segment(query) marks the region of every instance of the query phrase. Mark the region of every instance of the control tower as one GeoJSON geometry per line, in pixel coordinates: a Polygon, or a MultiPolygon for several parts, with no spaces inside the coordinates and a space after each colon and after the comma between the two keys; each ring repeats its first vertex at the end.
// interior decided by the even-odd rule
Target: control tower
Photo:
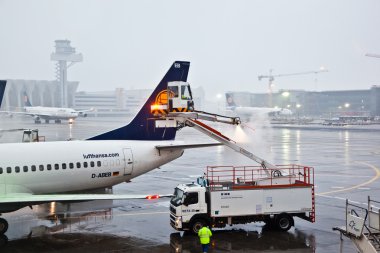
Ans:
{"type": "Polygon", "coordinates": [[[82,62],[83,58],[82,54],[76,53],[75,48],[71,46],[69,40],[55,40],[55,51],[51,55],[51,61],[57,61],[56,66],[56,76],[57,80],[61,86],[61,107],[67,107],[67,69],[77,62],[82,62]]]}

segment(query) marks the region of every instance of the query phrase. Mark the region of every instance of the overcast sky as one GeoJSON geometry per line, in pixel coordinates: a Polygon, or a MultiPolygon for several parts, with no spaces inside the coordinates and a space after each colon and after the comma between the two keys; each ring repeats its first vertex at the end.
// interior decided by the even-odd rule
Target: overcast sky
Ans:
{"type": "Polygon", "coordinates": [[[50,61],[50,55],[54,50],[54,39],[67,39],[84,57],[84,61],[69,68],[68,79],[81,82],[78,90],[112,90],[117,87],[130,88],[154,88],[174,60],[186,60],[191,62],[189,80],[194,87],[203,86],[208,96],[227,91],[267,92],[267,80],[258,81],[257,75],[266,74],[272,69],[274,74],[281,74],[317,70],[321,65],[328,69],[328,73],[276,78],[275,89],[333,90],[352,89],[367,89],[380,83],[380,58],[365,57],[366,53],[380,53],[380,0],[351,1],[347,0],[334,1],[330,0],[281,0],[243,1],[239,0],[223,1],[140,0],[136,1],[113,0],[0,0],[0,79],[27,79],[54,80],[54,63],[50,61]]]}

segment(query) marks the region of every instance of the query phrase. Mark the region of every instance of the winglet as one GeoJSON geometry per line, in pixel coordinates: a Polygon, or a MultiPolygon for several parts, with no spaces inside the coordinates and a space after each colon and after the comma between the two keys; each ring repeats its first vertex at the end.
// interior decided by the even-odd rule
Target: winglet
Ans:
{"type": "Polygon", "coordinates": [[[24,97],[24,106],[27,107],[32,107],[32,105],[26,92],[25,91],[23,95],[24,95],[23,99],[24,97]]]}

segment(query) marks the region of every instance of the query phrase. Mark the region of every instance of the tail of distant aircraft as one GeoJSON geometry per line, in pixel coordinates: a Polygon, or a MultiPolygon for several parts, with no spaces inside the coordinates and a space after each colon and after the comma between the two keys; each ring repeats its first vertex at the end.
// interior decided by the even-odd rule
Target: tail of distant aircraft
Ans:
{"type": "Polygon", "coordinates": [[[234,100],[234,97],[232,93],[225,93],[226,97],[226,105],[227,109],[234,110],[237,105],[236,104],[234,100]]]}
{"type": "Polygon", "coordinates": [[[1,105],[5,91],[5,89],[7,81],[5,80],[0,80],[0,107],[1,105]]]}
{"type": "Polygon", "coordinates": [[[24,106],[28,107],[32,107],[32,105],[26,92],[24,92],[23,96],[24,94],[24,106]]]}
{"type": "Polygon", "coordinates": [[[175,81],[182,81],[186,82],[189,70],[190,62],[175,61],[168,71],[136,116],[129,124],[111,131],[89,138],[89,140],[173,140],[175,137],[177,129],[175,127],[159,128],[155,128],[155,123],[154,116],[151,112],[151,107],[163,92],[167,92],[167,88],[168,82],[175,81]]]}

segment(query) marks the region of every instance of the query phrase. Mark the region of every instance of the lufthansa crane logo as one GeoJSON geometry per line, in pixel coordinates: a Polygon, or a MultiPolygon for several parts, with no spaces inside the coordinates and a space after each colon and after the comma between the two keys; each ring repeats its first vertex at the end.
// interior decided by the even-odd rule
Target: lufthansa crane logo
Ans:
{"type": "Polygon", "coordinates": [[[175,63],[174,66],[176,68],[180,68],[180,63],[175,63]]]}

